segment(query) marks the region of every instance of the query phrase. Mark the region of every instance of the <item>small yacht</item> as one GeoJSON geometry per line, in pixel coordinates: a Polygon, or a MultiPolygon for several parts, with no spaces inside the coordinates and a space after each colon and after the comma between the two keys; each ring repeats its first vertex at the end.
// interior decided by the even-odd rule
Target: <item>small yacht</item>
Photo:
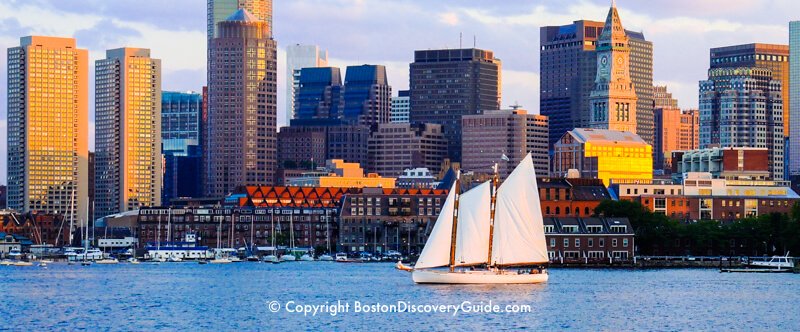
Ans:
{"type": "Polygon", "coordinates": [[[283,262],[290,262],[295,261],[297,260],[295,256],[290,254],[285,254],[281,256],[280,257],[280,261],[283,262]]]}
{"type": "Polygon", "coordinates": [[[314,261],[314,257],[308,254],[305,254],[300,257],[300,261],[314,261]]]}
{"type": "Polygon", "coordinates": [[[320,260],[318,261],[333,261],[334,259],[334,257],[330,255],[326,254],[322,254],[324,255],[320,255],[318,259],[320,260]]]}
{"type": "Polygon", "coordinates": [[[280,262],[279,258],[275,255],[267,255],[262,257],[262,261],[265,262],[270,263],[274,263],[276,264],[280,262]]]}
{"type": "Polygon", "coordinates": [[[764,268],[787,269],[791,269],[794,267],[793,262],[793,258],[789,256],[788,251],[785,256],[774,256],[767,260],[755,260],[751,261],[747,264],[749,267],[764,268]]]}
{"type": "Polygon", "coordinates": [[[232,263],[232,260],[227,258],[216,258],[209,261],[207,261],[211,264],[227,264],[232,263]]]}
{"type": "Polygon", "coordinates": [[[17,261],[13,263],[13,266],[32,266],[33,264],[32,262],[26,261],[17,261]]]}
{"type": "Polygon", "coordinates": [[[115,258],[108,258],[104,259],[98,260],[95,262],[98,264],[102,264],[106,265],[111,264],[117,264],[120,262],[115,258]]]}

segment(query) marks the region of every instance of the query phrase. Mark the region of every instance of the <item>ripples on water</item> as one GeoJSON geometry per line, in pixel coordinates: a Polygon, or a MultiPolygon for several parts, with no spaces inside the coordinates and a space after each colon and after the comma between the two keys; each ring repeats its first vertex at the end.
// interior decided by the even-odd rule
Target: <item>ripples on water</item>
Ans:
{"type": "Polygon", "coordinates": [[[189,263],[94,266],[87,267],[52,264],[46,269],[35,267],[0,267],[0,293],[3,297],[0,314],[4,319],[0,329],[25,330],[312,330],[439,330],[456,327],[472,330],[560,330],[800,330],[795,308],[800,301],[800,274],[722,274],[713,269],[663,270],[591,270],[551,269],[550,283],[543,285],[461,286],[425,286],[413,284],[409,274],[394,270],[391,264],[345,264],[325,262],[299,262],[275,265],[255,263],[208,265],[189,263]],[[352,313],[352,306],[356,300],[364,304],[396,304],[398,300],[416,304],[459,304],[463,302],[532,305],[532,313],[458,313],[352,313]],[[301,313],[271,312],[266,303],[274,300],[280,303],[315,304],[335,303],[339,300],[351,303],[351,312],[332,315],[326,313],[305,317],[301,313]]]}

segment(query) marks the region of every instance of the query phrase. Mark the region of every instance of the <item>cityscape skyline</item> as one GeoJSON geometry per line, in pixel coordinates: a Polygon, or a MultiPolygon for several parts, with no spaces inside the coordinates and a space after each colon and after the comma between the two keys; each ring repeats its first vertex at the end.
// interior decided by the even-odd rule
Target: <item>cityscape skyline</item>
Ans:
{"type": "MultiPolygon", "coordinates": [[[[275,39],[280,40],[278,54],[278,82],[285,82],[285,46],[295,43],[315,44],[330,51],[330,65],[342,67],[365,63],[385,65],[393,90],[406,90],[408,85],[408,64],[413,61],[413,51],[445,47],[457,48],[461,32],[464,47],[471,47],[475,35],[478,47],[492,50],[503,63],[503,107],[516,102],[534,113],[538,113],[539,79],[538,27],[548,25],[564,25],[582,19],[602,21],[608,7],[609,1],[580,1],[563,7],[552,1],[529,1],[484,8],[473,2],[462,4],[449,1],[424,6],[420,3],[384,3],[377,1],[335,1],[304,0],[276,4],[274,9],[276,25],[275,39]],[[279,23],[301,19],[311,22],[324,13],[334,18],[324,24],[296,25],[279,23]],[[377,26],[370,23],[378,16],[388,24],[377,26]],[[426,19],[425,25],[391,23],[416,21],[426,19]],[[376,33],[382,36],[368,47],[364,47],[376,33]]],[[[205,47],[206,25],[205,7],[186,1],[158,4],[154,1],[109,3],[88,1],[68,5],[43,0],[31,2],[14,1],[0,6],[0,46],[7,48],[17,45],[19,37],[38,34],[77,38],[78,47],[89,49],[90,61],[102,59],[105,50],[124,46],[151,48],[154,57],[163,59],[163,90],[200,90],[205,83],[206,71],[205,47]]],[[[789,14],[797,5],[789,1],[777,1],[766,4],[742,1],[726,2],[724,8],[713,6],[723,2],[657,1],[646,4],[622,1],[618,6],[627,30],[642,31],[654,44],[654,84],[667,84],[683,108],[695,108],[697,104],[697,82],[706,78],[709,48],[755,42],[788,44],[789,14]],[[758,14],[763,12],[777,12],[786,18],[758,14]],[[685,43],[694,47],[677,47],[685,43]],[[768,7],[770,11],[758,10],[768,7]]],[[[0,104],[6,105],[6,67],[0,69],[0,104]]],[[[286,85],[279,84],[278,97],[279,119],[283,118],[286,85]]],[[[90,149],[94,150],[94,104],[90,102],[90,149]]],[[[0,132],[6,133],[6,111],[0,114],[0,132]]],[[[5,181],[6,165],[2,159],[0,177],[5,181]]],[[[94,69],[90,68],[90,87],[94,82],[94,69]]],[[[4,140],[0,146],[0,154],[7,152],[4,140]]],[[[89,99],[93,100],[94,92],[91,88],[89,99]]],[[[3,51],[0,61],[7,61],[3,51]]]]}

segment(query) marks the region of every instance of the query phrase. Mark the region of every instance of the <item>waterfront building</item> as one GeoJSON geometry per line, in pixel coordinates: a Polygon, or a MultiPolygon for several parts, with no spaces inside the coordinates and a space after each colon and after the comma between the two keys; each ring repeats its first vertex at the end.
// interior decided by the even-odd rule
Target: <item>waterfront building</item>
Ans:
{"type": "Polygon", "coordinates": [[[672,155],[672,151],[681,151],[694,150],[699,147],[699,111],[695,110],[682,110],[670,107],[655,107],[654,112],[655,135],[654,138],[654,169],[672,170],[672,155]]]}
{"type": "Polygon", "coordinates": [[[204,161],[206,178],[205,186],[207,196],[220,197],[235,191],[240,186],[272,183],[275,174],[277,154],[276,143],[276,96],[277,44],[272,38],[269,24],[259,20],[244,9],[240,9],[226,20],[218,23],[218,36],[210,41],[209,73],[207,157],[204,161]]]}
{"type": "Polygon", "coordinates": [[[339,249],[346,252],[385,252],[389,250],[395,250],[405,254],[419,254],[424,246],[438,216],[446,198],[447,190],[431,189],[411,189],[365,188],[359,192],[344,195],[340,212],[339,239],[339,249]]]}
{"type": "Polygon", "coordinates": [[[627,218],[600,218],[592,217],[574,218],[565,217],[561,218],[544,218],[544,227],[548,253],[551,262],[566,263],[593,263],[624,262],[632,259],[635,254],[635,236],[633,227],[627,218]]]}
{"type": "Polygon", "coordinates": [[[550,170],[548,143],[548,117],[530,113],[523,109],[510,109],[508,110],[488,110],[476,115],[465,115],[462,119],[462,161],[461,166],[464,170],[479,173],[491,174],[493,165],[498,162],[498,172],[501,178],[505,178],[522,160],[527,154],[531,152],[537,176],[548,176],[550,170]],[[504,154],[508,158],[507,162],[500,159],[504,154]]]}
{"type": "Polygon", "coordinates": [[[735,180],[714,177],[711,173],[703,172],[699,173],[686,173],[682,182],[663,180],[644,181],[640,180],[617,180],[609,187],[620,200],[630,200],[639,202],[651,211],[664,214],[675,220],[710,220],[729,221],[773,213],[790,214],[793,206],[800,201],[800,196],[789,187],[789,183],[785,181],[759,180],[751,180],[747,179],[735,180]]]}
{"type": "Polygon", "coordinates": [[[343,119],[349,123],[370,126],[389,122],[390,109],[391,105],[391,86],[389,86],[385,66],[379,65],[362,65],[358,66],[348,66],[346,71],[345,80],[345,89],[342,95],[342,113],[339,118],[343,119]]]}
{"type": "Polygon", "coordinates": [[[328,64],[328,52],[316,45],[309,45],[293,44],[286,47],[286,79],[285,83],[286,89],[286,108],[282,123],[288,125],[294,117],[295,109],[294,102],[296,93],[301,84],[300,79],[300,70],[304,68],[326,67],[328,64]]]}
{"type": "Polygon", "coordinates": [[[696,172],[706,172],[712,175],[713,178],[728,179],[742,179],[765,180],[770,178],[769,165],[769,151],[765,148],[734,147],[718,148],[713,148],[699,149],[688,151],[683,151],[674,155],[675,178],[680,179],[683,173],[696,172]]]}
{"type": "MultiPolygon", "coordinates": [[[[25,247],[23,251],[27,252],[28,247],[33,244],[40,245],[51,245],[55,247],[70,246],[70,236],[69,221],[66,215],[58,214],[34,212],[21,213],[5,210],[0,211],[0,234],[13,235],[18,239],[23,239],[28,242],[22,243],[25,247]]],[[[0,236],[0,241],[2,241],[2,236],[0,236]]]]}
{"type": "Polygon", "coordinates": [[[271,32],[272,24],[272,20],[273,0],[207,0],[207,38],[210,44],[211,39],[219,36],[218,23],[225,20],[233,13],[240,9],[245,9],[252,15],[259,20],[267,23],[271,32]]]}
{"type": "Polygon", "coordinates": [[[785,127],[785,136],[789,136],[789,153],[784,155],[789,161],[789,176],[800,176],[800,134],[791,135],[790,133],[800,133],[800,21],[793,21],[789,23],[789,83],[789,87],[787,91],[785,82],[783,86],[785,96],[788,91],[789,99],[784,99],[784,117],[788,113],[788,119],[784,119],[790,123],[788,130],[785,127]]]}
{"type": "Polygon", "coordinates": [[[428,168],[415,168],[413,169],[405,169],[402,175],[398,176],[396,182],[396,188],[419,188],[438,189],[438,188],[442,182],[438,181],[428,168]]]}
{"type": "Polygon", "coordinates": [[[479,114],[483,110],[496,110],[500,108],[501,100],[501,61],[495,57],[492,51],[472,48],[469,49],[419,50],[414,53],[414,62],[410,64],[410,122],[431,123],[442,125],[448,145],[448,157],[454,162],[460,162],[462,150],[461,117],[465,115],[479,114]]]}
{"type": "Polygon", "coordinates": [[[552,217],[571,217],[576,218],[594,216],[594,210],[602,201],[613,199],[602,180],[598,179],[570,178],[561,178],[539,177],[537,181],[540,195],[542,214],[545,218],[552,217]]]}
{"type": "Polygon", "coordinates": [[[8,168],[8,208],[21,212],[34,211],[45,213],[66,214],[74,218],[78,224],[85,224],[88,206],[89,183],[88,176],[88,51],[76,47],[76,39],[55,37],[29,36],[20,38],[20,46],[9,48],[7,56],[7,79],[8,96],[7,100],[8,168]]]}
{"type": "Polygon", "coordinates": [[[343,89],[339,67],[315,67],[313,68],[304,68],[297,70],[296,80],[297,86],[294,92],[294,119],[337,119],[341,118],[343,111],[342,97],[343,89]]]}
{"type": "Polygon", "coordinates": [[[372,187],[379,188],[395,188],[395,178],[382,177],[375,173],[365,173],[358,163],[351,163],[335,159],[326,161],[325,167],[325,171],[318,171],[304,172],[301,176],[292,178],[285,178],[287,186],[308,187],[325,187],[356,188],[372,187]]]}
{"type": "Polygon", "coordinates": [[[395,123],[408,123],[410,116],[410,90],[398,90],[398,96],[391,97],[390,122],[395,123]]]}
{"type": "Polygon", "coordinates": [[[597,76],[595,80],[595,87],[590,94],[590,120],[589,127],[637,133],[637,98],[634,86],[631,80],[630,65],[631,52],[628,37],[623,28],[616,8],[613,5],[609,12],[603,29],[598,39],[597,56],[597,76]]]}
{"type": "MultiPolygon", "coordinates": [[[[550,117],[550,147],[568,131],[574,128],[585,128],[590,126],[591,117],[590,94],[594,89],[599,67],[598,37],[602,34],[605,23],[596,21],[580,20],[568,25],[540,27],[540,114],[550,117]]],[[[652,143],[653,128],[652,119],[653,87],[652,42],[645,39],[642,32],[623,30],[628,39],[630,80],[633,85],[636,98],[636,111],[637,133],[649,143],[652,143]]]]}
{"type": "Polygon", "coordinates": [[[652,147],[637,135],[633,133],[600,129],[577,128],[566,133],[555,145],[553,172],[555,176],[563,176],[573,169],[577,171],[580,178],[593,178],[602,179],[607,186],[614,179],[635,179],[648,180],[652,179],[652,147]]]}
{"type": "Polygon", "coordinates": [[[201,93],[191,92],[181,92],[163,91],[162,96],[161,133],[162,141],[162,151],[164,155],[164,175],[162,195],[162,202],[167,205],[170,200],[179,197],[201,197],[203,193],[202,180],[203,169],[202,162],[203,102],[201,93]]]}
{"type": "Polygon", "coordinates": [[[386,177],[398,177],[408,168],[424,167],[436,173],[440,171],[441,162],[447,155],[447,145],[441,125],[422,123],[385,123],[377,125],[370,135],[368,141],[368,170],[386,177]]]}
{"type": "Polygon", "coordinates": [[[95,214],[93,219],[146,206],[161,206],[162,185],[161,116],[162,112],[161,71],[161,59],[150,58],[150,49],[132,48],[120,48],[106,51],[106,59],[97,60],[95,67],[95,123],[96,127],[95,142],[95,214]]]}
{"type": "Polygon", "coordinates": [[[707,80],[700,82],[700,148],[721,147],[744,147],[767,148],[770,156],[769,166],[772,178],[779,180],[784,179],[784,142],[783,101],[781,93],[781,82],[774,79],[771,69],[755,67],[739,67],[731,68],[710,68],[707,80]]]}

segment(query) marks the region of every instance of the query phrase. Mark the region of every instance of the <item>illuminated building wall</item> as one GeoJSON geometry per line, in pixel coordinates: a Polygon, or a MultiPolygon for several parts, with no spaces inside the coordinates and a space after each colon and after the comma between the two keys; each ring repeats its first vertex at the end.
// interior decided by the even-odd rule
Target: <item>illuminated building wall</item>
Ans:
{"type": "Polygon", "coordinates": [[[219,22],[223,21],[239,9],[245,9],[255,17],[261,21],[266,22],[271,28],[272,24],[272,0],[207,0],[207,39],[210,40],[218,36],[217,25],[219,22]]]}
{"type": "Polygon", "coordinates": [[[151,59],[149,49],[127,48],[107,50],[106,58],[96,61],[95,83],[96,95],[95,179],[96,188],[95,217],[97,218],[124,211],[132,210],[147,206],[159,206],[161,202],[162,174],[161,149],[161,63],[159,59],[151,59]]]}
{"type": "Polygon", "coordinates": [[[33,211],[74,215],[76,222],[80,224],[86,220],[88,205],[88,50],[76,48],[76,41],[72,38],[30,36],[21,38],[20,47],[8,48],[8,207],[22,212],[33,211]]]}
{"type": "Polygon", "coordinates": [[[577,128],[566,133],[555,145],[554,174],[561,176],[565,175],[569,169],[577,169],[583,178],[595,178],[602,179],[605,185],[609,185],[612,179],[619,179],[648,180],[652,179],[652,147],[636,134],[626,132],[598,129],[591,129],[577,128]]]}

